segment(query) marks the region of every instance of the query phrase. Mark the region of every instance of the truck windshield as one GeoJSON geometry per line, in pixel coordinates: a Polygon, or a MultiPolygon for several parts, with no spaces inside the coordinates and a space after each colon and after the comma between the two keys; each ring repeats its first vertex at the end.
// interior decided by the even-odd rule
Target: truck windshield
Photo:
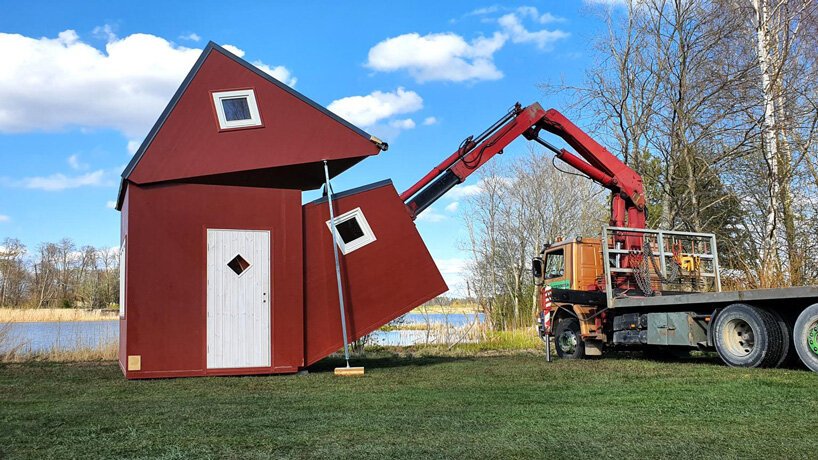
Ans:
{"type": "Polygon", "coordinates": [[[558,249],[546,254],[546,259],[544,277],[548,279],[560,277],[564,275],[564,249],[558,249]]]}

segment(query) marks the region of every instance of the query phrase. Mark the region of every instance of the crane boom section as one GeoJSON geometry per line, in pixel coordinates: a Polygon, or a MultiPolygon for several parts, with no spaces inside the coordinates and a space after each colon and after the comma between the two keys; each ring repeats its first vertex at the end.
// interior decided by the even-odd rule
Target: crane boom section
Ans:
{"type": "MultiPolygon", "coordinates": [[[[579,128],[558,111],[554,109],[549,109],[539,124],[543,129],[560,137],[573,148],[589,163],[597,169],[613,179],[615,185],[638,209],[644,209],[645,199],[642,177],[636,172],[579,128]]],[[[601,184],[610,189],[609,185],[601,184]]],[[[565,161],[573,166],[571,161],[565,161]]]]}
{"type": "Polygon", "coordinates": [[[505,147],[520,136],[539,143],[555,153],[556,157],[583,173],[596,182],[613,192],[611,208],[611,223],[622,227],[626,222],[630,227],[643,228],[645,223],[645,198],[641,176],[594,140],[554,108],[546,111],[537,102],[524,108],[518,103],[504,116],[476,138],[470,137],[463,142],[461,147],[401,195],[413,219],[457,184],[461,183],[469,176],[496,155],[502,153],[505,147]],[[541,129],[557,135],[578,152],[578,156],[564,149],[558,149],[538,136],[541,129]]]}

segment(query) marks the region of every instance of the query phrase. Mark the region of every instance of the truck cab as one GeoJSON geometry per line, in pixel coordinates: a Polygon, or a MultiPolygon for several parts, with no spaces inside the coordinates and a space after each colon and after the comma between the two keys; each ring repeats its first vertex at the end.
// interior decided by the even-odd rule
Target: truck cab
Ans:
{"type": "Polygon", "coordinates": [[[598,281],[603,274],[603,269],[601,261],[601,243],[599,238],[578,238],[566,240],[545,247],[541,255],[542,265],[542,275],[543,283],[554,288],[592,291],[600,289],[598,281]]]}
{"type": "MultiPolygon", "coordinates": [[[[601,240],[597,238],[584,238],[578,237],[545,246],[539,257],[535,258],[533,265],[534,275],[537,282],[555,289],[566,289],[601,293],[603,289],[604,272],[602,264],[601,240]]],[[[558,352],[561,356],[579,353],[594,355],[601,353],[601,345],[604,340],[601,321],[596,318],[584,319],[596,313],[596,308],[591,306],[566,304],[557,302],[553,306],[553,324],[549,324],[555,332],[555,340],[558,352]],[[585,342],[584,350],[578,345],[585,342]]]]}

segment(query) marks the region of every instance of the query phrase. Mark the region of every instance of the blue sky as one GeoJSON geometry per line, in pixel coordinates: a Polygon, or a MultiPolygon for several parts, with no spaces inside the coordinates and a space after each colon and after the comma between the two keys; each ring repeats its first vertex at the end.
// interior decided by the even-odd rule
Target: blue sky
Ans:
{"type": "MultiPolygon", "coordinates": [[[[338,191],[390,177],[401,192],[454,150],[469,134],[478,134],[518,101],[525,105],[537,101],[545,107],[560,107],[560,101],[537,87],[542,82],[579,83],[590,65],[590,41],[604,26],[586,1],[525,1],[521,3],[435,2],[138,2],[36,2],[0,2],[0,164],[0,238],[17,237],[33,249],[40,243],[70,237],[79,245],[118,247],[119,213],[112,208],[121,171],[209,39],[225,45],[314,100],[389,142],[390,150],[366,160],[334,181],[338,191]]],[[[419,218],[418,228],[451,286],[458,290],[466,256],[457,246],[465,239],[462,196],[480,191],[474,176],[419,218]]],[[[504,162],[527,151],[524,139],[513,143],[497,161],[504,162]]]]}

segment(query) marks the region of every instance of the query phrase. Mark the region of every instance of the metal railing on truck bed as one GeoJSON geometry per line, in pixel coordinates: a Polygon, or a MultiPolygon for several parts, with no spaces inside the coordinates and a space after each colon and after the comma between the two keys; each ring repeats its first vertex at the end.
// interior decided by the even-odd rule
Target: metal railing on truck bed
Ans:
{"type": "Polygon", "coordinates": [[[602,252],[607,303],[611,307],[615,307],[617,299],[634,298],[651,298],[712,292],[721,292],[717,243],[714,234],[648,229],[640,229],[604,226],[602,230],[602,252]]]}

